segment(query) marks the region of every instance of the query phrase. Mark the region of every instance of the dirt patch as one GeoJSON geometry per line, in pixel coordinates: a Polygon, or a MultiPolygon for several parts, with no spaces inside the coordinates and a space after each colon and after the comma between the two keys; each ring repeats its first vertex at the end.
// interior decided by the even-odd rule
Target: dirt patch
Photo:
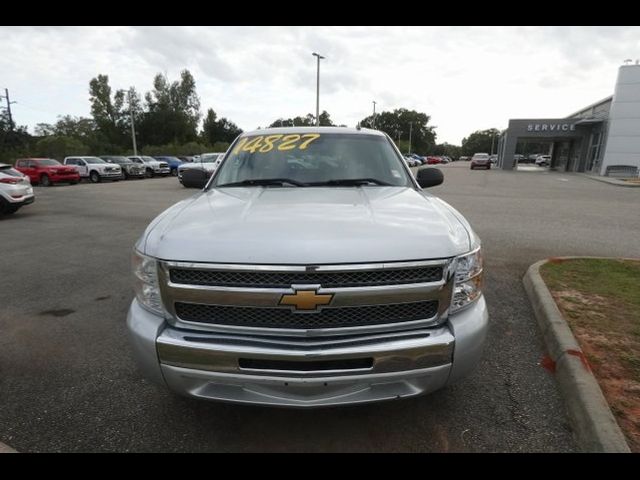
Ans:
{"type": "Polygon", "coordinates": [[[611,408],[633,451],[640,453],[640,261],[624,260],[580,259],[548,263],[541,269],[541,273],[560,309],[576,337],[611,408]]]}

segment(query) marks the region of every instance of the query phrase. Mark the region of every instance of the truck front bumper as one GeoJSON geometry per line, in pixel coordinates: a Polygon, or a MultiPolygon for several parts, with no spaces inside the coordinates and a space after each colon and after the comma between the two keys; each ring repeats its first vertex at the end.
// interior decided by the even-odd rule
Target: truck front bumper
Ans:
{"type": "Polygon", "coordinates": [[[253,341],[247,337],[184,331],[172,328],[160,317],[145,310],[134,300],[129,311],[127,323],[137,361],[146,376],[180,394],[199,398],[249,404],[259,404],[292,407],[317,407],[364,403],[408,397],[433,392],[464,376],[479,363],[488,327],[488,315],[485,301],[482,297],[470,307],[450,317],[441,327],[415,331],[373,335],[369,338],[332,340],[328,337],[318,337],[292,343],[281,339],[261,337],[253,341]],[[313,368],[300,367],[306,363],[313,368]]]}

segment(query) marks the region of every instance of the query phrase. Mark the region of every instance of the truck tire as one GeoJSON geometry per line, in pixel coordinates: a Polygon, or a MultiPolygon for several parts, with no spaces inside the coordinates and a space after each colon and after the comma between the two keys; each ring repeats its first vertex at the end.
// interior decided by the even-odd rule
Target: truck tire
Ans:
{"type": "Polygon", "coordinates": [[[154,172],[152,168],[147,167],[145,171],[145,176],[148,178],[153,178],[154,176],[154,172]]]}
{"type": "Polygon", "coordinates": [[[52,183],[48,175],[46,174],[42,174],[39,180],[40,185],[44,187],[49,187],[53,184],[52,183]]]}
{"type": "Polygon", "coordinates": [[[93,183],[99,183],[101,180],[100,176],[97,171],[91,171],[89,177],[90,181],[93,183]]]}

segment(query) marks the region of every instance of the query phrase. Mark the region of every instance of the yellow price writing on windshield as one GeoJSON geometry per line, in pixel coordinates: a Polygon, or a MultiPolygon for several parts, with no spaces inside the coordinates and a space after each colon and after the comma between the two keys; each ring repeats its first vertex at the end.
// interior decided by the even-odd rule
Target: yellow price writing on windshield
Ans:
{"type": "Polygon", "coordinates": [[[310,133],[308,134],[290,134],[286,135],[282,134],[266,135],[251,137],[245,137],[240,140],[234,148],[232,153],[237,154],[241,152],[260,153],[266,153],[275,149],[279,151],[303,150],[307,149],[310,144],[321,136],[319,133],[310,133]]]}

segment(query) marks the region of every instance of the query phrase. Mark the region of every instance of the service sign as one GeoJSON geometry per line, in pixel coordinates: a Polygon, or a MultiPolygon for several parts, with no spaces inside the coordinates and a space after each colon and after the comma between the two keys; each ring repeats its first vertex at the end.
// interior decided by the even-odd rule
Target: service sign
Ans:
{"type": "Polygon", "coordinates": [[[562,132],[575,131],[575,124],[565,123],[531,123],[527,125],[527,132],[562,132]]]}

